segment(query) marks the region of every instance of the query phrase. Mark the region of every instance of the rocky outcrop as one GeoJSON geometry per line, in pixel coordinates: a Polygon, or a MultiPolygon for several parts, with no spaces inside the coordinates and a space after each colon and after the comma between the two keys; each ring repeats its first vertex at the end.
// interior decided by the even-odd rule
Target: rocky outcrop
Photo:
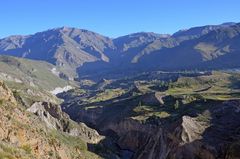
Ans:
{"type": "Polygon", "coordinates": [[[156,92],[153,93],[149,93],[143,96],[141,100],[144,104],[149,105],[159,105],[164,104],[162,97],[164,96],[156,92]]]}
{"type": "MultiPolygon", "coordinates": [[[[63,124],[66,120],[65,119],[58,121],[53,119],[59,119],[68,115],[60,114],[61,110],[48,103],[43,104],[46,109],[47,107],[50,113],[42,109],[37,112],[49,118],[45,119],[43,123],[39,118],[31,113],[26,111],[24,106],[20,105],[15,99],[10,89],[2,82],[0,82],[0,150],[0,158],[14,158],[21,159],[19,158],[32,159],[43,159],[47,158],[52,159],[66,159],[89,158],[99,158],[98,156],[87,151],[87,144],[83,138],[88,132],[89,134],[85,138],[91,142],[96,142],[95,136],[96,131],[91,134],[90,129],[82,124],[75,127],[69,128],[69,133],[65,133],[55,129],[56,128],[51,129],[47,126],[53,126],[54,124],[50,123],[50,121],[55,122],[55,126],[64,129],[63,124]],[[88,137],[92,135],[92,138],[88,137]],[[46,127],[46,122],[48,123],[46,127]]],[[[37,110],[36,106],[34,110],[37,110]]]]}
{"type": "Polygon", "coordinates": [[[67,133],[72,136],[77,136],[81,138],[85,141],[89,143],[97,143],[105,137],[99,135],[97,131],[88,127],[83,123],[77,123],[71,120],[67,114],[63,112],[62,111],[60,106],[58,105],[53,104],[45,102],[36,102],[29,108],[27,110],[37,115],[49,128],[58,130],[67,133]]]}
{"type": "Polygon", "coordinates": [[[0,82],[0,101],[8,101],[14,104],[15,105],[16,105],[16,101],[14,97],[12,92],[11,91],[5,84],[5,82],[4,84],[1,80],[0,82]]]}
{"type": "Polygon", "coordinates": [[[58,87],[51,91],[52,94],[55,95],[60,94],[58,93],[66,92],[74,88],[70,86],[66,86],[62,88],[60,87],[58,87]]]}
{"type": "MultiPolygon", "coordinates": [[[[188,116],[184,116],[182,117],[181,132],[181,137],[180,135],[182,142],[186,143],[196,141],[194,140],[198,140],[202,138],[201,136],[207,127],[207,126],[202,124],[201,122],[197,121],[195,120],[197,119],[188,116]]],[[[176,128],[176,132],[178,129],[179,128],[176,128]]]]}
{"type": "Polygon", "coordinates": [[[143,138],[145,140],[145,144],[142,149],[138,149],[135,154],[134,158],[143,159],[164,158],[173,159],[193,159],[197,158],[202,159],[214,159],[219,158],[223,159],[236,158],[240,158],[239,148],[239,144],[240,138],[239,133],[240,123],[239,125],[240,117],[239,119],[240,111],[240,101],[228,101],[209,109],[210,117],[208,122],[207,117],[204,113],[197,117],[183,116],[181,120],[171,124],[171,126],[159,128],[155,133],[146,140],[143,138]]]}
{"type": "MultiPolygon", "coordinates": [[[[57,145],[55,148],[50,145],[47,138],[45,138],[45,135],[39,135],[37,131],[41,130],[44,131],[42,124],[37,122],[33,120],[18,106],[13,94],[9,88],[2,82],[0,82],[0,96],[1,100],[0,113],[1,113],[0,120],[0,152],[1,156],[9,156],[6,158],[34,158],[29,154],[33,154],[35,159],[36,158],[48,157],[48,151],[53,151],[57,152],[59,150],[64,148],[57,145]],[[8,150],[15,150],[13,151],[6,151],[8,150]],[[23,152],[27,152],[27,154],[23,152]],[[31,127],[28,126],[31,125],[31,127]]],[[[66,158],[70,158],[66,152],[62,152],[60,156],[65,156],[66,158]]]]}

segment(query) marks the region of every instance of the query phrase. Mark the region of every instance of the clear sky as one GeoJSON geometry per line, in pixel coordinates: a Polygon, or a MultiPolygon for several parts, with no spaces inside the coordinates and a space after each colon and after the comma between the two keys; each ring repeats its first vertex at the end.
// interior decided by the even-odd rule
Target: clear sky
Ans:
{"type": "Polygon", "coordinates": [[[52,28],[64,26],[76,27],[91,30],[110,37],[116,37],[118,36],[136,32],[144,31],[160,33],[173,33],[180,29],[209,24],[219,24],[225,22],[240,22],[240,0],[0,0],[0,17],[1,21],[0,25],[0,38],[10,35],[19,34],[30,34],[52,28]]]}

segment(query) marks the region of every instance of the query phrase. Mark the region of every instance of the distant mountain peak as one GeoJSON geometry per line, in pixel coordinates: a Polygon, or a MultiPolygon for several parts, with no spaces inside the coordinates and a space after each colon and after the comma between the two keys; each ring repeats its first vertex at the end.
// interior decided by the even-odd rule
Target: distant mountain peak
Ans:
{"type": "Polygon", "coordinates": [[[114,39],[118,39],[126,37],[130,38],[145,37],[149,37],[162,38],[166,38],[171,36],[168,34],[160,34],[153,32],[137,32],[135,33],[130,34],[116,38],[114,39]]]}
{"type": "MultiPolygon", "coordinates": [[[[216,59],[219,57],[223,58],[227,57],[226,53],[235,52],[239,50],[240,23],[229,22],[218,25],[208,25],[181,30],[173,35],[165,34],[160,34],[152,32],[139,32],[112,39],[94,32],[82,29],[66,26],[51,29],[27,36],[11,36],[0,40],[0,50],[1,54],[46,61],[51,63],[64,69],[69,77],[77,77],[78,74],[85,72],[100,72],[104,70],[117,70],[119,66],[123,69],[130,67],[134,67],[134,69],[139,69],[149,67],[153,68],[157,67],[166,68],[176,68],[193,65],[204,60],[211,60],[216,59]]],[[[232,54],[237,57],[237,54],[232,54]]]]}
{"type": "Polygon", "coordinates": [[[223,26],[231,26],[236,24],[238,23],[232,22],[227,22],[220,24],[223,26]]]}
{"type": "Polygon", "coordinates": [[[229,27],[236,24],[237,23],[231,22],[226,22],[228,23],[223,23],[219,25],[206,25],[204,26],[194,27],[187,29],[183,29],[178,31],[172,35],[172,37],[179,38],[179,37],[186,38],[186,37],[189,38],[189,37],[192,38],[201,36],[210,32],[211,31],[215,30],[220,28],[229,27]]]}

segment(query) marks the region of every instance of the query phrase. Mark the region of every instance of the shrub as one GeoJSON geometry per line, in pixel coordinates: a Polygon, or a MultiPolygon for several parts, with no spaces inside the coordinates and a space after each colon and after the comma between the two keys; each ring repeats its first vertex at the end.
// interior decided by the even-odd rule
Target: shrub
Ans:
{"type": "Polygon", "coordinates": [[[174,108],[177,109],[179,108],[179,101],[177,99],[175,105],[174,103],[174,108]]]}

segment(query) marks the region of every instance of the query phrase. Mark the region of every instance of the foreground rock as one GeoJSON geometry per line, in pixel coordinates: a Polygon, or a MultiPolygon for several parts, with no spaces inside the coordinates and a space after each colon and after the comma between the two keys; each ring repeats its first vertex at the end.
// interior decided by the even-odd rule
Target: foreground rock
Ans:
{"type": "MultiPolygon", "coordinates": [[[[28,159],[71,159],[86,158],[84,159],[93,158],[101,158],[87,150],[87,145],[85,139],[90,142],[96,142],[95,135],[97,135],[95,131],[92,131],[92,139],[91,137],[90,129],[84,125],[80,125],[76,127],[69,128],[69,133],[59,131],[59,129],[64,130],[69,127],[61,123],[68,121],[64,118],[64,120],[56,122],[60,127],[57,129],[49,129],[49,125],[46,126],[46,122],[42,122],[37,116],[31,113],[26,111],[24,107],[18,104],[13,95],[10,89],[2,82],[0,82],[0,149],[0,158],[5,159],[23,159],[21,158],[28,159]],[[90,133],[87,137],[86,132],[90,133]]],[[[64,115],[59,114],[56,111],[56,116],[63,117],[64,115]]],[[[50,105],[44,105],[47,107],[50,105]]],[[[50,113],[45,115],[50,115],[50,113]]]]}

